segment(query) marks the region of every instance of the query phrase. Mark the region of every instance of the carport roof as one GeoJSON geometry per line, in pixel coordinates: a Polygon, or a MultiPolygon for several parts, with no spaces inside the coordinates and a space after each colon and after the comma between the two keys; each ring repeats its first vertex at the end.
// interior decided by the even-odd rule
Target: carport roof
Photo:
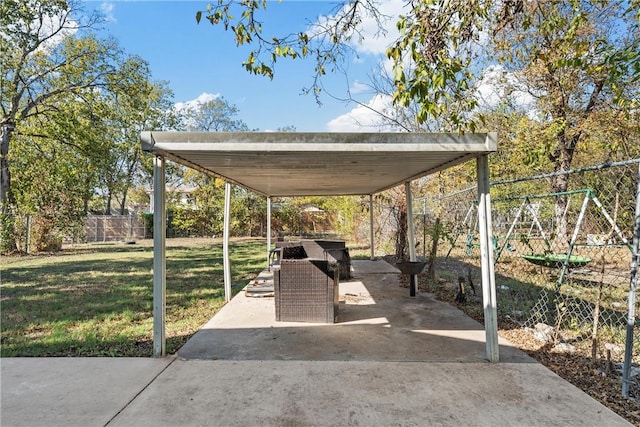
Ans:
{"type": "Polygon", "coordinates": [[[162,132],[150,131],[141,133],[141,142],[144,150],[268,196],[302,196],[359,195],[374,194],[397,185],[416,179],[495,151],[497,146],[495,133],[454,134],[444,133],[303,133],[281,132],[162,132]]]}

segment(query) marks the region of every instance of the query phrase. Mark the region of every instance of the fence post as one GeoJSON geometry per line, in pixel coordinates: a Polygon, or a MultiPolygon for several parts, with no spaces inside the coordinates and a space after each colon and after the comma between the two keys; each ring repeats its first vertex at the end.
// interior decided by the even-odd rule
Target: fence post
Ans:
{"type": "Polygon", "coordinates": [[[31,217],[28,213],[26,216],[26,232],[25,247],[25,251],[28,255],[30,252],[30,244],[31,224],[31,217]]]}
{"type": "Polygon", "coordinates": [[[128,220],[128,229],[126,239],[127,241],[131,241],[134,240],[133,234],[133,230],[132,217],[131,213],[129,213],[128,220]]]}
{"type": "Polygon", "coordinates": [[[633,250],[631,266],[630,282],[630,286],[628,298],[628,313],[626,330],[625,353],[625,357],[623,365],[623,371],[622,392],[625,398],[629,398],[629,388],[630,374],[633,352],[635,317],[636,293],[638,282],[638,270],[640,246],[640,164],[638,170],[638,185],[636,199],[635,220],[633,242],[633,250]]]}

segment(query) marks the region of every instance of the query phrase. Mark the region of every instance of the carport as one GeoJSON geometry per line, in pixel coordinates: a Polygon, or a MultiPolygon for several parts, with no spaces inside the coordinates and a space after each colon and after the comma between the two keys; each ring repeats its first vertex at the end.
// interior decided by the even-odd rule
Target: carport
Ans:
{"type": "MultiPolygon", "coordinates": [[[[320,133],[249,132],[234,133],[210,132],[141,132],[142,149],[154,155],[154,277],[153,282],[154,356],[165,356],[166,250],[165,160],[170,160],[226,181],[223,246],[225,297],[229,300],[231,292],[229,254],[228,247],[231,185],[235,184],[267,197],[267,253],[270,246],[270,210],[272,197],[311,196],[369,195],[369,204],[373,205],[373,195],[399,185],[405,185],[408,223],[408,237],[411,262],[416,260],[413,227],[411,181],[476,158],[483,300],[486,352],[486,358],[493,363],[499,361],[495,283],[493,267],[491,213],[489,185],[488,155],[497,150],[497,135],[493,133],[457,134],[439,133],[320,133]]],[[[373,217],[371,217],[371,259],[374,257],[373,217]]]]}

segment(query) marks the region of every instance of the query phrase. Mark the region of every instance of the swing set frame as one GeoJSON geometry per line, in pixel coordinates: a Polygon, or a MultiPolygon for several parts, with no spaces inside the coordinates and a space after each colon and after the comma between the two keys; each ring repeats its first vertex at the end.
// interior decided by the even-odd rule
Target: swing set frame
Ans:
{"type": "MultiPolygon", "coordinates": [[[[512,250],[510,240],[525,209],[532,219],[532,224],[529,234],[535,225],[546,247],[545,253],[533,253],[521,255],[521,257],[531,263],[549,268],[561,268],[560,275],[558,279],[558,288],[563,282],[568,269],[584,266],[591,262],[591,258],[572,255],[574,250],[590,200],[594,203],[622,242],[632,251],[632,246],[598,198],[592,189],[581,189],[571,191],[520,196],[495,199],[494,202],[522,200],[502,244],[498,245],[498,238],[494,235],[494,264],[498,263],[501,255],[505,249],[512,250]],[[576,224],[573,231],[566,253],[554,253],[547,234],[542,226],[535,208],[532,204],[532,200],[576,195],[577,194],[584,194],[583,200],[576,224]]],[[[451,246],[446,256],[450,255],[464,229],[467,229],[467,255],[473,248],[473,236],[470,226],[463,227],[470,223],[476,202],[475,200],[465,215],[462,228],[451,242],[451,246]]],[[[569,205],[568,202],[562,217],[566,218],[569,205]]]]}

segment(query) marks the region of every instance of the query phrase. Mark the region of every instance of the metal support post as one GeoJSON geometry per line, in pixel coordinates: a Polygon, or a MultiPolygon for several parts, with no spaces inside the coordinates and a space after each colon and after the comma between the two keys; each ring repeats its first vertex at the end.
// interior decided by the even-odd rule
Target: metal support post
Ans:
{"type": "Polygon", "coordinates": [[[267,265],[269,268],[269,260],[271,248],[271,197],[267,196],[266,200],[267,208],[267,212],[266,214],[267,218],[267,222],[266,226],[267,230],[267,265]]]}
{"type": "Polygon", "coordinates": [[[478,211],[480,238],[481,266],[482,266],[482,283],[486,349],[486,353],[487,359],[491,362],[499,362],[498,330],[497,321],[497,303],[493,256],[490,192],[488,160],[488,155],[483,155],[477,158],[478,200],[478,211]]]}
{"type": "Polygon", "coordinates": [[[231,275],[230,271],[229,248],[230,220],[231,187],[231,183],[227,182],[225,184],[224,220],[223,231],[223,260],[224,282],[225,301],[228,302],[231,300],[231,275]]]}
{"type": "MultiPolygon", "coordinates": [[[[410,261],[415,263],[416,257],[413,214],[412,197],[410,182],[405,182],[405,191],[407,215],[407,234],[408,240],[410,261]]],[[[416,296],[418,279],[417,274],[410,278],[410,296],[416,296]]]]}
{"type": "Polygon", "coordinates": [[[371,193],[369,196],[370,230],[370,259],[372,262],[375,258],[375,251],[374,230],[374,219],[373,206],[374,208],[373,200],[373,196],[371,193]]]}
{"type": "Polygon", "coordinates": [[[165,159],[161,156],[156,156],[154,160],[153,188],[154,194],[153,232],[154,238],[153,273],[153,337],[154,357],[160,357],[166,355],[166,334],[165,330],[166,314],[166,236],[165,179],[165,159]]]}

